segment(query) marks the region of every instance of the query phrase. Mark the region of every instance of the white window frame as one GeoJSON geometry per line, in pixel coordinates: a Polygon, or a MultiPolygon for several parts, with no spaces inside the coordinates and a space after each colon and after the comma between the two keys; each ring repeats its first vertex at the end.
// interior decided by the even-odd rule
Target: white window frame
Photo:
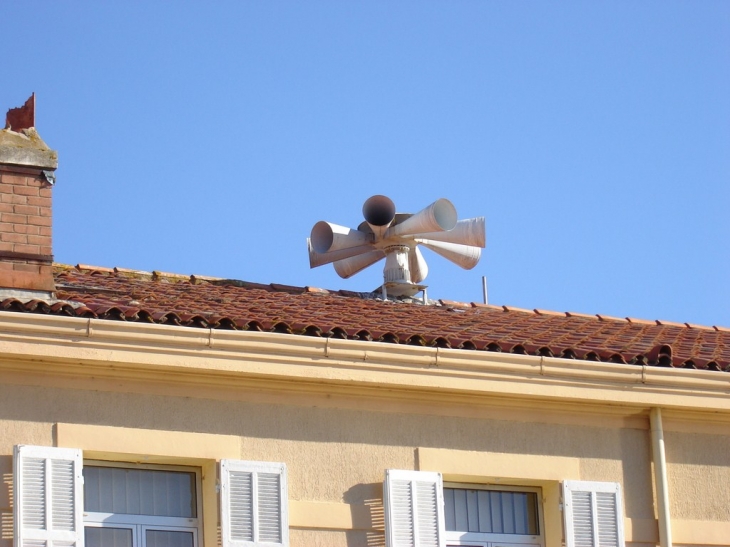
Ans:
{"type": "Polygon", "coordinates": [[[469,483],[445,482],[442,488],[452,488],[476,490],[508,492],[535,493],[537,497],[537,522],[539,534],[535,535],[489,533],[479,532],[445,531],[446,546],[466,546],[491,547],[504,546],[545,547],[545,539],[542,489],[538,487],[469,483]]]}
{"type": "Polygon", "coordinates": [[[202,485],[200,468],[195,467],[171,465],[139,464],[127,462],[100,460],[84,460],[84,467],[104,467],[118,469],[130,469],[153,470],[192,473],[195,477],[195,487],[196,517],[172,517],[145,515],[83,511],[83,521],[84,527],[133,528],[133,547],[145,547],[146,543],[145,531],[148,529],[170,531],[182,531],[192,533],[194,540],[193,547],[199,547],[198,538],[200,534],[202,509],[202,485]]]}

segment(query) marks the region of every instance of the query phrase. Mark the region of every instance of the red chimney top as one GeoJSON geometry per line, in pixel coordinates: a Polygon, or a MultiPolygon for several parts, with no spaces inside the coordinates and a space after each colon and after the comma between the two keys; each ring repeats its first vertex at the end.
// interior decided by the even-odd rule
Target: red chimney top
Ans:
{"type": "Polygon", "coordinates": [[[11,129],[16,132],[19,132],[23,129],[27,129],[35,127],[35,94],[33,93],[24,104],[22,107],[12,108],[6,113],[6,120],[5,129],[11,129]]]}

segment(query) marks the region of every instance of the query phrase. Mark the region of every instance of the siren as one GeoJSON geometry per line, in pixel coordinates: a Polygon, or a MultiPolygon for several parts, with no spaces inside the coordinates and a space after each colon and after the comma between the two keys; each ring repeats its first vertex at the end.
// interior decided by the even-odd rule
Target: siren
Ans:
{"type": "Polygon", "coordinates": [[[429,249],[465,269],[475,268],[486,242],[484,216],[458,221],[455,207],[448,199],[440,198],[416,214],[396,213],[395,205],[391,199],[382,195],[375,195],[365,201],[361,211],[366,221],[354,229],[320,220],[315,224],[307,241],[310,264],[312,268],[331,263],[340,277],[348,278],[385,258],[383,293],[389,292],[394,295],[412,295],[427,288],[421,284],[428,274],[428,267],[418,245],[429,249]]]}

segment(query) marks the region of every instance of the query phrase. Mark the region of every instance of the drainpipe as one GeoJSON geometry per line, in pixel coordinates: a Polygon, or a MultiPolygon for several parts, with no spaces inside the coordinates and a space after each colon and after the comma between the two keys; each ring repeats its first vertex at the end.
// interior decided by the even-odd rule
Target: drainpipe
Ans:
{"type": "Polygon", "coordinates": [[[671,526],[669,504],[669,496],[664,441],[661,410],[658,406],[650,409],[650,422],[652,441],[652,449],[656,489],[660,547],[672,547],[671,526]]]}

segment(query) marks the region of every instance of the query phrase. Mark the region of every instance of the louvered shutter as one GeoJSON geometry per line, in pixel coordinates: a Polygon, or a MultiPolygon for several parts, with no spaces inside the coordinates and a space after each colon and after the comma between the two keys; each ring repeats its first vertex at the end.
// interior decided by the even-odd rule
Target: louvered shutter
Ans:
{"type": "Polygon", "coordinates": [[[563,486],[564,512],[566,535],[566,547],[624,547],[622,496],[620,485],[616,483],[573,481],[564,481],[563,486]]]}
{"type": "Polygon", "coordinates": [[[14,508],[14,531],[16,547],[83,547],[84,532],[82,520],[83,516],[82,455],[81,450],[23,445],[16,445],[14,451],[14,489],[15,493],[14,508]]]}
{"type": "Polygon", "coordinates": [[[282,463],[252,462],[233,460],[222,460],[220,468],[221,474],[221,519],[222,547],[234,547],[275,546],[288,547],[289,543],[286,465],[282,463]]]}
{"type": "Polygon", "coordinates": [[[444,519],[442,478],[440,473],[396,470],[387,470],[384,486],[384,497],[386,528],[386,542],[388,547],[444,547],[444,519]]]}

